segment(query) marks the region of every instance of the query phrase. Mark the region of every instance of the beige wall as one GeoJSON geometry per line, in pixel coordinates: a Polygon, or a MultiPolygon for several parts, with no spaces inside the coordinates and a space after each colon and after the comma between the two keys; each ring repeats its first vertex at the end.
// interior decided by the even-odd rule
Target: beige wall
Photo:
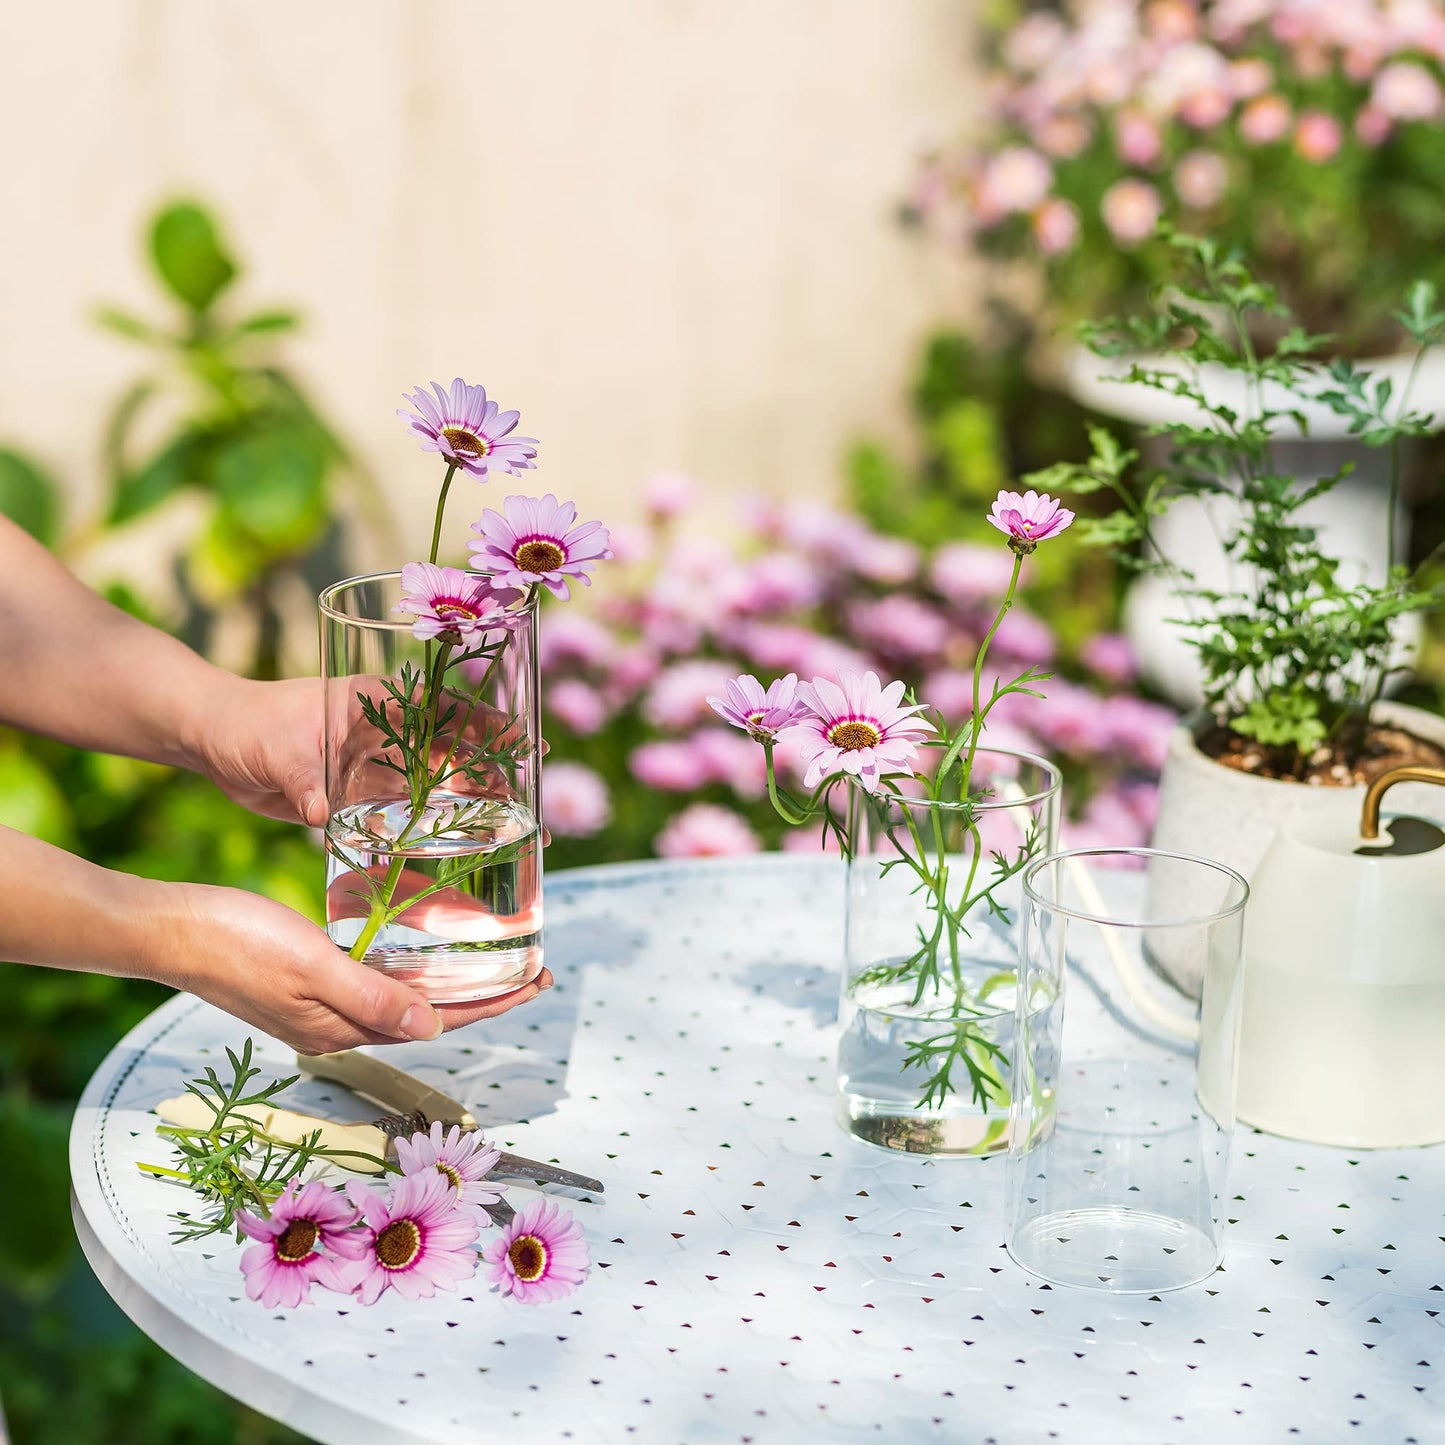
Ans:
{"type": "Polygon", "coordinates": [[[426,504],[409,500],[434,480],[392,416],[402,388],[429,377],[482,379],[543,440],[541,482],[577,495],[594,514],[626,515],[637,479],[665,465],[695,472],[722,508],[732,489],[830,489],[846,441],[862,430],[906,437],[903,390],[920,336],[967,301],[963,277],[928,244],[900,234],[891,217],[918,146],[955,128],[967,111],[968,6],[957,0],[96,0],[8,8],[0,70],[0,133],[7,137],[0,251],[0,434],[40,451],[72,480],[80,508],[94,493],[101,411],[137,364],[127,347],[96,332],[86,314],[97,299],[154,309],[138,245],[139,223],[161,196],[187,190],[216,203],[248,267],[244,300],[298,303],[310,322],[295,355],[310,383],[403,506],[412,551],[426,532],[426,504]]]}

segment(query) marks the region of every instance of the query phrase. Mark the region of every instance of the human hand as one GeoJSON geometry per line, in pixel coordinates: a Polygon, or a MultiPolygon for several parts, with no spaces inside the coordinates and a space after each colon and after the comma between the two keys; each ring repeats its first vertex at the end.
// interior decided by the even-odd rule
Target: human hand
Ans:
{"type": "Polygon", "coordinates": [[[320,827],[327,821],[323,747],[323,689],[319,678],[259,683],[221,673],[213,692],[199,701],[189,749],[197,771],[204,773],[232,800],[264,816],[320,827]]]}
{"type": "Polygon", "coordinates": [[[471,1004],[430,1005],[415,989],[351,959],[320,928],[286,906],[241,890],[194,884],[163,885],[166,900],[151,925],[154,978],[196,994],[308,1055],[358,1046],[435,1038],[445,1031],[506,1012],[552,986],[552,977],[545,967],[535,980],[497,998],[471,1004]]]}

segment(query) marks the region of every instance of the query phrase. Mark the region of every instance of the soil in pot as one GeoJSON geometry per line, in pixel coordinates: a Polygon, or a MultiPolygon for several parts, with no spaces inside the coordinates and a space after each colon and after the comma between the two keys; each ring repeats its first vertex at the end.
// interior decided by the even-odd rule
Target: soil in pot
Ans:
{"type": "Polygon", "coordinates": [[[1222,765],[1253,776],[1281,781],[1295,781],[1314,786],[1349,787],[1368,784],[1385,771],[1402,766],[1445,767],[1445,748],[1398,727],[1378,724],[1369,728],[1360,746],[1347,748],[1344,744],[1323,745],[1308,756],[1301,770],[1294,750],[1269,747],[1218,724],[1209,727],[1196,738],[1198,747],[1207,756],[1222,765]]]}

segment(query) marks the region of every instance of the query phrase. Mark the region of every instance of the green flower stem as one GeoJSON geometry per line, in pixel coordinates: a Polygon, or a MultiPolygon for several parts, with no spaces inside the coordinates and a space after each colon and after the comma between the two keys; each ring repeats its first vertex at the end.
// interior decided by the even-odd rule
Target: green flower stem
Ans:
{"type": "Polygon", "coordinates": [[[450,463],[447,468],[438,499],[429,559],[433,564],[437,563],[445,507],[448,493],[453,477],[458,468],[459,463],[450,463]]]}
{"type": "Polygon", "coordinates": [[[781,796],[777,783],[774,759],[774,742],[766,739],[763,743],[765,755],[768,795],[775,810],[784,821],[793,826],[797,826],[807,822],[813,814],[813,809],[799,810],[781,796]]]}
{"type": "Polygon", "coordinates": [[[1025,554],[1017,551],[1011,577],[997,616],[978,649],[973,673],[972,694],[972,724],[970,740],[964,764],[961,796],[966,799],[973,761],[983,729],[987,708],[981,709],[981,679],[989,647],[1007,613],[1011,609],[1025,554]]]}

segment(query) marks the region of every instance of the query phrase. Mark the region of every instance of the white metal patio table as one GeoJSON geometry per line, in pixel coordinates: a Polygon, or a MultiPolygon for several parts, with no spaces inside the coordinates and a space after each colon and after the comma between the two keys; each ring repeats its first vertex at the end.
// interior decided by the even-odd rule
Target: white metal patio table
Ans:
{"type": "MultiPolygon", "coordinates": [[[[182,995],[133,1029],[96,1073],[76,1113],[71,1144],[75,1223],[94,1270],[130,1316],[171,1354],[222,1389],[322,1442],[646,1441],[651,1445],[860,1441],[1181,1445],[1209,1441],[1424,1445],[1445,1438],[1440,1369],[1445,1341],[1445,1149],[1348,1153],[1240,1132],[1230,1181],[1234,1204],[1225,1268],[1201,1287],[1148,1299],[1055,1289],[1015,1268],[1002,1249],[1002,1159],[939,1160],[890,1154],[850,1140],[833,1122],[833,1028],[842,922],[842,871],[836,861],[770,855],[684,864],[648,863],[580,870],[548,880],[547,955],[558,986],[531,1006],[429,1045],[398,1046],[387,1057],[459,1095],[505,1147],[602,1176],[607,1194],[571,1205],[586,1226],[596,1268],[579,1294],[531,1309],[489,1293],[483,1279],[419,1304],[388,1295],[370,1310],[318,1290],[313,1307],[273,1312],[245,1299],[231,1237],[174,1245],[168,1216],[186,1197],[135,1168],[165,1156],[149,1108],[247,1035],[242,1023],[182,995]]],[[[310,1081],[293,1091],[302,1109],[361,1119],[367,1107],[334,1087],[310,1081]]],[[[282,1046],[258,1037],[258,1060],[269,1077],[295,1071],[282,1046]]]]}

